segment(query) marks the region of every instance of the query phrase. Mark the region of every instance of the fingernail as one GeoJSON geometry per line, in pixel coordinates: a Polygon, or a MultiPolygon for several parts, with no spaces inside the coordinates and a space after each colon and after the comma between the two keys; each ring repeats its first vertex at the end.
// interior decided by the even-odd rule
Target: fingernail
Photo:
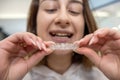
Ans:
{"type": "Polygon", "coordinates": [[[92,37],[91,41],[90,39],[89,45],[92,45],[95,41],[95,37],[92,37]]]}
{"type": "Polygon", "coordinates": [[[41,45],[42,43],[42,47],[46,52],[46,48],[44,44],[42,42],[41,45]]]}
{"type": "Polygon", "coordinates": [[[81,41],[75,41],[77,42],[73,43],[79,47],[83,46],[82,45],[83,42],[84,44],[84,39],[79,40],[81,41]]]}
{"type": "Polygon", "coordinates": [[[41,50],[42,49],[40,43],[38,41],[36,42],[39,49],[41,50]]]}
{"type": "Polygon", "coordinates": [[[49,49],[46,50],[47,54],[47,55],[53,52],[55,50],[49,49]]]}
{"type": "Polygon", "coordinates": [[[36,45],[36,44],[31,38],[30,40],[35,47],[36,45]]]}
{"type": "Polygon", "coordinates": [[[78,48],[76,49],[72,50],[77,53],[79,52],[78,48]]]}
{"type": "Polygon", "coordinates": [[[84,43],[84,39],[81,39],[79,42],[80,45],[83,41],[84,43]]]}
{"type": "Polygon", "coordinates": [[[48,41],[51,45],[55,45],[56,43],[52,41],[48,41]]]}
{"type": "Polygon", "coordinates": [[[80,41],[76,41],[72,44],[77,45],[78,45],[80,41]]]}

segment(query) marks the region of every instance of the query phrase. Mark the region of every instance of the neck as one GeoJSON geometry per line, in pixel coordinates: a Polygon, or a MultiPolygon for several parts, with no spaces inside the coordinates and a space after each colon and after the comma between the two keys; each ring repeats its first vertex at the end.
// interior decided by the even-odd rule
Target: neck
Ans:
{"type": "Polygon", "coordinates": [[[71,54],[59,55],[56,54],[52,54],[48,56],[47,61],[47,66],[51,69],[58,73],[62,74],[71,66],[71,62],[72,58],[71,60],[72,56],[71,54]]]}

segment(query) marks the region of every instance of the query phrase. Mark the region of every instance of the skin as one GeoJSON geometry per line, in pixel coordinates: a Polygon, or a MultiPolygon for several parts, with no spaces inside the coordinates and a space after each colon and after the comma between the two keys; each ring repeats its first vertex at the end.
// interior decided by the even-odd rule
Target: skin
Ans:
{"type": "MultiPolygon", "coordinates": [[[[57,16],[58,14],[50,15],[52,16],[47,18],[49,19],[47,24],[44,23],[44,20],[42,21],[43,20],[40,21],[40,14],[42,14],[43,13],[39,11],[42,9],[39,9],[37,21],[37,33],[39,37],[31,33],[26,32],[22,33],[16,33],[1,41],[0,42],[0,80],[20,80],[24,77],[27,72],[31,70],[31,68],[35,66],[37,64],[47,55],[49,55],[48,60],[49,60],[48,65],[51,68],[57,72],[61,73],[61,74],[68,69],[71,64],[70,60],[71,58],[72,53],[70,54],[71,51],[64,51],[65,54],[59,54],[58,55],[58,51],[53,51],[49,49],[49,46],[54,44],[55,43],[50,41],[54,41],[54,39],[51,39],[48,34],[49,30],[53,29],[57,29],[57,28],[61,29],[64,27],[66,28],[63,28],[69,30],[73,29],[74,37],[70,42],[72,42],[77,45],[79,45],[79,48],[74,51],[80,54],[84,55],[90,59],[105,75],[106,76],[111,80],[120,80],[120,55],[120,32],[112,29],[100,29],[91,34],[87,35],[83,38],[82,39],[83,31],[84,27],[82,27],[83,23],[78,22],[74,22],[74,18],[77,21],[81,21],[75,18],[78,18],[76,17],[70,17],[69,15],[69,20],[68,18],[67,20],[68,16],[64,19],[62,16],[63,16],[66,14],[61,12],[61,10],[65,10],[66,13],[66,7],[64,6],[68,4],[67,0],[66,0],[64,4],[62,4],[65,1],[63,0],[58,0],[59,2],[59,6],[61,5],[62,7],[61,9],[60,7],[61,17],[59,14],[58,18],[57,16]],[[35,51],[33,55],[32,55],[28,58],[24,58],[27,54],[32,52],[35,51]],[[64,21],[67,21],[65,20],[70,21],[69,26],[66,27],[64,21]],[[58,62],[59,64],[60,65],[67,64],[62,68],[58,67],[58,62]],[[100,51],[102,55],[102,56],[97,55],[96,51],[100,51]],[[60,62],[61,57],[63,57],[63,61],[67,61],[63,63],[61,63],[60,62]],[[56,21],[63,21],[58,24],[55,23],[56,19],[59,19],[56,21]],[[54,60],[59,60],[54,63],[57,65],[55,65],[51,62],[54,60]],[[41,35],[45,32],[47,32],[43,36],[41,35]],[[40,34],[40,31],[44,31],[42,32],[40,34]],[[40,23],[42,24],[40,26],[39,22],[40,23]],[[78,29],[80,30],[82,31],[78,31],[78,29]],[[47,36],[48,37],[44,37],[44,36],[47,36]],[[63,26],[60,25],[62,24],[63,26]],[[77,34],[80,33],[79,35],[77,34]]],[[[48,14],[44,14],[42,19],[44,19],[47,20],[44,16],[48,14]]],[[[79,18],[80,19],[81,19],[80,15],[79,18]]],[[[68,21],[67,24],[68,26],[68,21]]]]}
{"type": "Polygon", "coordinates": [[[75,51],[79,53],[84,55],[90,59],[96,66],[97,67],[111,80],[120,80],[120,68],[119,70],[120,66],[120,45],[119,47],[120,43],[120,32],[113,29],[103,28],[104,29],[100,29],[96,31],[92,34],[86,36],[82,39],[79,41],[74,42],[79,45],[81,45],[79,46],[81,47],[76,50],[75,51]],[[96,51],[100,51],[101,52],[101,56],[99,55],[97,55],[96,51]]]}
{"type": "Polygon", "coordinates": [[[28,71],[34,66],[45,56],[52,52],[53,51],[44,46],[48,46],[54,43],[48,42],[44,42],[44,45],[41,44],[43,44],[41,39],[33,34],[26,32],[24,33],[18,33],[14,34],[7,38],[1,41],[0,42],[0,52],[1,50],[0,55],[0,60],[1,58],[0,64],[1,68],[0,69],[0,80],[21,80],[28,71]],[[37,49],[39,50],[34,53],[36,54],[34,54],[30,57],[29,58],[25,58],[25,56],[32,52],[36,50],[37,49]],[[16,73],[17,72],[19,73],[16,73]]]}
{"type": "MultiPolygon", "coordinates": [[[[38,36],[42,38],[45,41],[52,41],[58,43],[62,43],[60,42],[67,43],[73,43],[73,42],[82,38],[84,31],[84,21],[83,12],[82,0],[73,1],[69,0],[40,0],[40,4],[38,13],[37,18],[37,32],[38,36]],[[52,38],[54,37],[52,36],[48,33],[52,31],[56,31],[57,32],[62,31],[64,34],[63,30],[64,31],[72,32],[73,34],[72,38],[67,39],[64,37],[57,37],[57,40],[52,38]],[[65,40],[64,42],[62,41],[63,39],[65,40]],[[42,16],[42,20],[41,18],[42,16]]],[[[53,54],[49,55],[47,59],[47,66],[57,72],[61,74],[62,74],[70,67],[72,63],[71,64],[71,60],[73,52],[74,51],[54,51],[53,54]],[[60,66],[64,66],[65,67],[60,67],[60,66]],[[62,61],[61,59],[62,57],[62,61]]]]}
{"type": "MultiPolygon", "coordinates": [[[[53,40],[49,34],[50,31],[54,31],[55,29],[55,31],[62,30],[68,31],[73,33],[74,35],[69,42],[75,42],[73,41],[78,40],[83,36],[84,30],[84,20],[82,10],[83,10],[83,6],[79,3],[71,2],[68,0],[55,0],[57,1],[51,0],[40,0],[40,4],[37,17],[37,32],[38,36],[39,36],[45,41],[51,41],[49,40],[53,41],[53,40]],[[77,12],[76,14],[72,12],[69,11],[72,11],[77,12]]],[[[82,2],[82,0],[77,0],[80,2],[82,2]]]]}

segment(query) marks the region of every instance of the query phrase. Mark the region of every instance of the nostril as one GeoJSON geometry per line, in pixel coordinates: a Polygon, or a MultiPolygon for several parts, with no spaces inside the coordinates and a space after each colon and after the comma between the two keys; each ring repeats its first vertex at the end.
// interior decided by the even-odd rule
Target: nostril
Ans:
{"type": "Polygon", "coordinates": [[[66,24],[69,24],[69,22],[66,22],[66,24]]]}
{"type": "Polygon", "coordinates": [[[54,24],[62,26],[66,26],[70,25],[70,22],[69,21],[61,20],[62,21],[58,21],[54,24]]]}
{"type": "Polygon", "coordinates": [[[59,22],[56,22],[56,24],[61,24],[60,20],[59,22]]]}
{"type": "Polygon", "coordinates": [[[70,24],[70,20],[68,16],[64,16],[60,15],[57,17],[56,16],[55,23],[55,24],[64,26],[68,25],[67,26],[70,24]]]}

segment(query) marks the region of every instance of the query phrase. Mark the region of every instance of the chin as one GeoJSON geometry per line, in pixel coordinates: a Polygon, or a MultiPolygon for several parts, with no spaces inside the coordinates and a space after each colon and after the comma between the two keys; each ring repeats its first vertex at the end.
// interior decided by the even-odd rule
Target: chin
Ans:
{"type": "Polygon", "coordinates": [[[58,55],[63,55],[72,54],[74,52],[71,50],[56,50],[52,53],[58,55]]]}

